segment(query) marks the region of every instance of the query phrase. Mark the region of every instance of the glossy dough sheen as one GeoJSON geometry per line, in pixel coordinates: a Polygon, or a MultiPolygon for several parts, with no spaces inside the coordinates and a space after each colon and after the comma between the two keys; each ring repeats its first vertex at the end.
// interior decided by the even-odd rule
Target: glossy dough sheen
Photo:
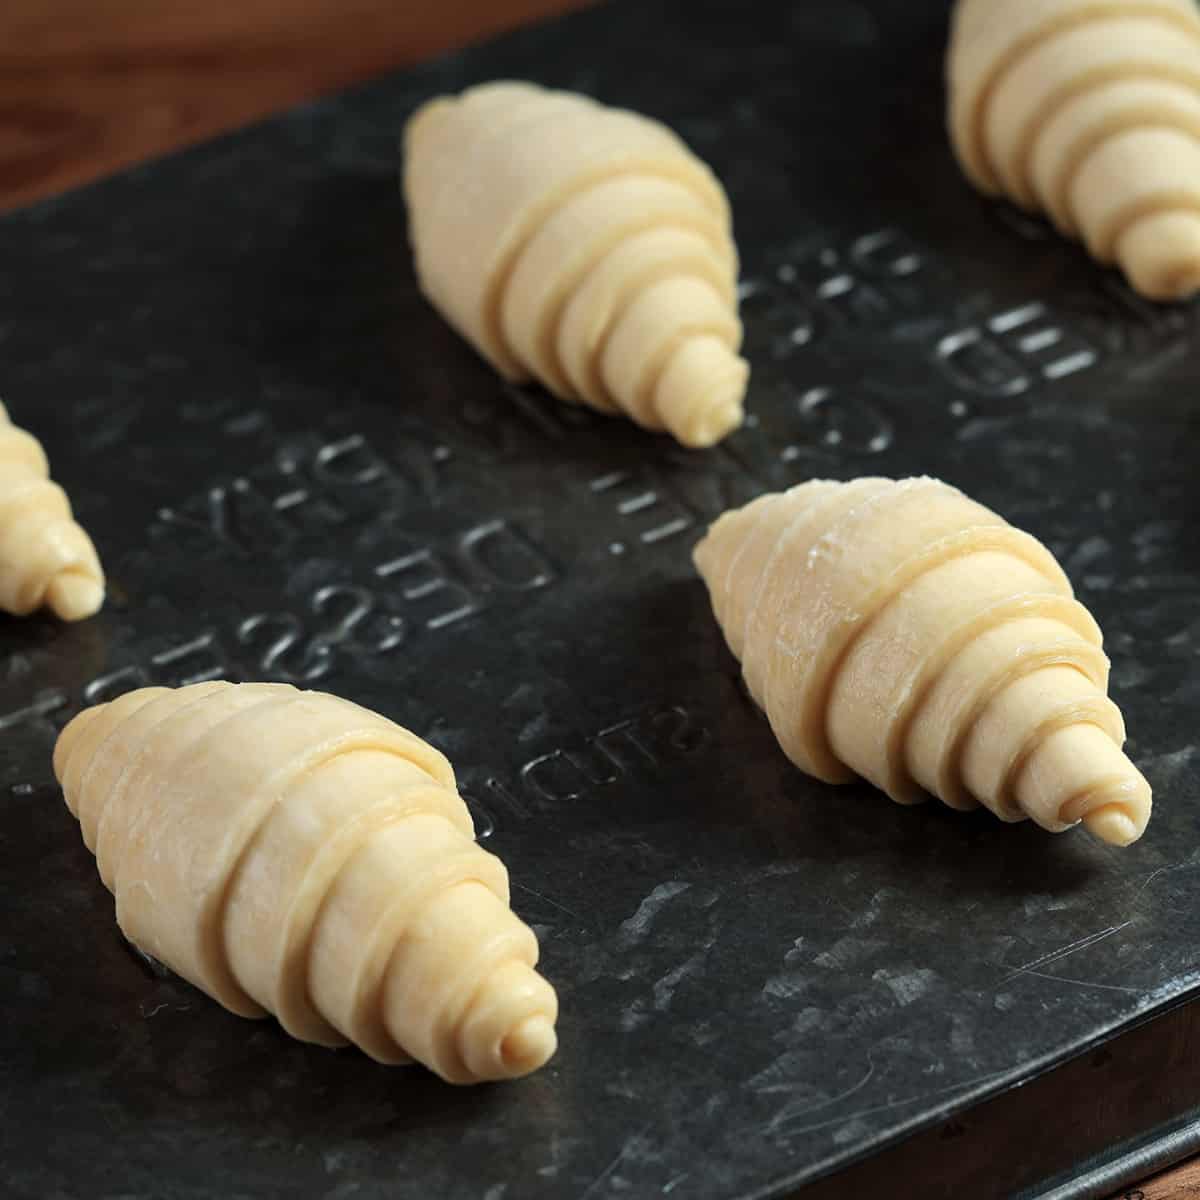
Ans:
{"type": "Polygon", "coordinates": [[[958,158],[971,181],[984,192],[1005,194],[1024,208],[1044,211],[1064,234],[1080,237],[1099,261],[1119,263],[1135,289],[1156,300],[1183,298],[1200,288],[1200,14],[1192,0],[958,0],[948,59],[951,135],[958,158]]]}
{"type": "Polygon", "coordinates": [[[64,729],[55,748],[54,769],[105,884],[115,896],[118,924],[130,940],[235,1012],[249,1017],[273,1013],[296,1038],[328,1045],[352,1042],[383,1063],[418,1060],[452,1083],[519,1076],[540,1067],[555,1050],[556,993],[537,972],[536,936],[510,910],[506,868],[473,842],[473,825],[447,760],[425,741],[378,715],[336,697],[281,685],[211,682],[176,689],[146,688],[82,712],[64,729]]]}
{"type": "Polygon", "coordinates": [[[694,553],[727,642],[741,662],[749,691],[765,711],[785,752],[802,770],[831,783],[863,776],[901,803],[913,803],[930,791],[956,809],[982,803],[1007,822],[1028,818],[1055,832],[1080,820],[1103,840],[1124,845],[1141,836],[1150,815],[1150,787],[1120,749],[1125,731],[1119,710],[1106,696],[1108,670],[1099,630],[1052,556],[1038,541],[944,483],[931,479],[864,478],[848,483],[816,481],[758,499],[719,518],[694,553]]]}
{"type": "Polygon", "coordinates": [[[711,446],[740,424],[749,366],[738,355],[742,332],[737,315],[737,262],[727,199],[717,179],[674,133],[658,122],[572,94],[518,82],[496,82],[424,104],[406,126],[404,181],[417,272],[423,291],[454,327],[509,380],[537,379],[560,398],[624,414],[649,430],[668,430],[686,446],[711,446]]]}
{"type": "Polygon", "coordinates": [[[39,441],[29,433],[14,426],[0,403],[0,609],[22,617],[45,604],[63,620],[77,620],[93,615],[103,604],[105,580],[92,540],[73,518],[70,503],[63,489],[50,480],[47,460],[39,441]]]}

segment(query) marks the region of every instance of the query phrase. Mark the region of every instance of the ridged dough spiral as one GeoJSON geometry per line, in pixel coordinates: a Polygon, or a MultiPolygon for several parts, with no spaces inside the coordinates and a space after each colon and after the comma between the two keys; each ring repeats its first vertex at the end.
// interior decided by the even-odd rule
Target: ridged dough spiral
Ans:
{"type": "Polygon", "coordinates": [[[21,617],[45,605],[63,620],[74,621],[93,615],[103,604],[105,589],[104,575],[94,547],[88,535],[73,518],[70,502],[62,488],[50,479],[47,458],[37,438],[12,424],[4,405],[0,403],[0,609],[21,617]]]}
{"type": "Polygon", "coordinates": [[[718,518],[696,550],[694,559],[711,595],[714,612],[756,702],[763,708],[784,751],[801,770],[834,784],[862,776],[902,803],[914,803],[930,792],[957,809],[983,804],[1005,822],[1030,818],[1047,830],[1060,831],[1079,821],[1104,841],[1125,845],[1143,833],[1152,808],[1150,786],[1121,750],[1125,733],[1121,713],[1106,694],[1108,671],[1100,630],[1043,544],[946,484],[932,479],[863,478],[851,482],[811,481],[785,492],[765,495],[718,518]]]}
{"type": "Polygon", "coordinates": [[[458,331],[510,381],[537,379],[558,397],[627,416],[649,430],[667,430],[687,446],[711,446],[741,423],[748,366],[738,355],[742,333],[737,313],[737,258],[726,195],[712,172],[664,125],[632,112],[603,106],[586,97],[520,82],[494,82],[431,101],[415,112],[404,132],[404,181],[417,274],[424,293],[458,331]]]}
{"type": "Polygon", "coordinates": [[[444,755],[405,729],[344,699],[282,685],[211,682],[174,689],[144,688],[79,713],[64,729],[54,751],[54,769],[105,884],[115,896],[117,921],[127,938],[234,1012],[250,1017],[271,1013],[298,1039],[328,1045],[352,1042],[381,1063],[419,1060],[450,1083],[522,1076],[542,1065],[555,1050],[556,994],[534,968],[539,954],[535,935],[510,910],[507,873],[501,861],[474,843],[472,822],[444,755]]]}
{"type": "Polygon", "coordinates": [[[1026,209],[1044,211],[1064,234],[1080,237],[1099,262],[1118,263],[1136,290],[1159,301],[1185,297],[1200,288],[1200,15],[1193,0],[957,0],[948,57],[949,123],[955,151],[970,181],[986,193],[1002,193],[1026,209]]]}

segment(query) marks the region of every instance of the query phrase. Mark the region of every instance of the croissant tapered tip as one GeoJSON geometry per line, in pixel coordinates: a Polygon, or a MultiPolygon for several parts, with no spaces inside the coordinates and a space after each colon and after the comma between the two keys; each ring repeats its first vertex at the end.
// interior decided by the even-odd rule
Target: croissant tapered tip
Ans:
{"type": "Polygon", "coordinates": [[[457,1082],[511,1079],[529,1074],[546,1063],[558,1048],[555,1027],[558,1010],[557,996],[552,988],[529,962],[513,959],[492,971],[476,992],[458,1028],[457,1041],[462,1070],[443,1076],[457,1082]]]}
{"type": "Polygon", "coordinates": [[[1112,845],[1126,846],[1139,838],[1148,824],[1152,808],[1152,788],[1108,731],[1087,720],[1059,729],[1045,738],[1030,756],[1016,784],[1017,805],[1030,816],[1065,828],[1078,822],[1094,836],[1112,845]]]}
{"type": "Polygon", "coordinates": [[[1152,810],[1152,793],[1149,783],[1131,763],[1122,775],[1111,778],[1092,790],[1078,806],[1081,812],[1081,823],[1092,835],[1105,842],[1117,846],[1126,846],[1139,839],[1146,830],[1152,810]]]}
{"type": "Polygon", "coordinates": [[[716,564],[733,553],[731,549],[745,534],[749,521],[748,512],[750,505],[739,509],[729,509],[714,520],[693,550],[693,562],[704,581],[711,586],[713,581],[709,576],[717,569],[716,564]]]}
{"type": "Polygon", "coordinates": [[[56,741],[53,752],[53,769],[57,781],[62,781],[72,751],[84,729],[100,712],[104,705],[97,705],[80,711],[62,730],[56,741]]]}
{"type": "Polygon", "coordinates": [[[50,480],[48,459],[36,436],[11,424],[7,412],[0,407],[0,441],[4,462],[0,490],[3,494],[5,554],[4,570],[0,572],[0,609],[22,617],[44,605],[65,621],[76,621],[95,614],[104,600],[103,575],[93,544],[73,517],[65,490],[50,480]]]}
{"type": "Polygon", "coordinates": [[[546,1015],[537,1014],[523,1021],[504,1038],[500,1045],[500,1065],[511,1079],[528,1074],[544,1065],[554,1054],[557,1048],[557,1038],[554,1025],[546,1015]]]}
{"type": "Polygon", "coordinates": [[[659,418],[680,443],[691,448],[709,448],[741,425],[744,418],[743,402],[749,375],[749,365],[717,337],[697,337],[685,341],[668,363],[657,389],[655,405],[659,418]]]}
{"type": "Polygon", "coordinates": [[[91,576],[75,571],[63,571],[50,582],[45,595],[45,604],[61,619],[67,621],[81,620],[94,615],[102,606],[106,594],[103,585],[91,576]]]}
{"type": "Polygon", "coordinates": [[[1190,211],[1170,211],[1151,214],[1135,222],[1120,239],[1116,247],[1116,257],[1135,288],[1151,299],[1165,301],[1186,299],[1200,289],[1200,214],[1190,211]]]}
{"type": "Polygon", "coordinates": [[[1082,824],[1092,835],[1105,842],[1117,846],[1126,846],[1138,839],[1143,831],[1121,804],[1109,804],[1088,813],[1082,820],[1082,824]]]}
{"type": "Polygon", "coordinates": [[[742,424],[743,412],[740,402],[729,393],[730,389],[725,388],[717,395],[708,399],[692,417],[677,436],[680,443],[690,449],[707,449],[717,444],[742,424]]]}
{"type": "Polygon", "coordinates": [[[447,97],[439,97],[427,102],[413,112],[404,124],[401,133],[401,146],[405,153],[410,153],[418,141],[445,119],[453,104],[447,97]]]}

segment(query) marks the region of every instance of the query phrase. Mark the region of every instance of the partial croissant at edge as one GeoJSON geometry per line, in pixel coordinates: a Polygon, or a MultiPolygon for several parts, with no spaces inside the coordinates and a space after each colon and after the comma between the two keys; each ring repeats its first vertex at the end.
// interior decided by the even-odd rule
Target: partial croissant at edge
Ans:
{"type": "Polygon", "coordinates": [[[1121,713],[1106,694],[1109,668],[1096,622],[1076,598],[1060,566],[1041,543],[945,483],[932,479],[862,478],[851,482],[815,481],[758,499],[717,519],[694,553],[728,646],[741,663],[746,683],[787,755],[803,771],[832,783],[864,777],[900,803],[915,803],[931,793],[955,809],[984,805],[1003,821],[1031,820],[1055,833],[1080,822],[1100,840],[1123,846],[1142,836],[1151,812],[1151,787],[1121,749],[1126,734],[1121,713]]]}
{"type": "Polygon", "coordinates": [[[624,415],[649,430],[668,431],[687,447],[711,446],[741,424],[749,367],[739,353],[743,331],[737,314],[737,261],[727,197],[715,176],[666,125],[632,112],[604,106],[586,97],[521,82],[494,82],[427,103],[412,116],[404,132],[404,185],[418,279],[427,298],[464,337],[509,381],[537,380],[559,398],[624,415]]]}
{"type": "Polygon", "coordinates": [[[69,499],[63,489],[49,478],[49,464],[40,442],[31,434],[13,425],[4,406],[0,403],[0,610],[22,617],[45,605],[62,620],[75,621],[94,615],[103,604],[106,583],[97,553],[88,535],[74,519],[69,499]]]}
{"type": "Polygon", "coordinates": [[[1118,263],[1135,290],[1155,300],[1182,299],[1200,290],[1200,14],[1193,0],[957,0],[948,55],[949,125],[955,152],[967,176],[982,192],[1004,195],[1028,210],[1045,212],[1063,234],[1081,237],[1091,254],[1102,263],[1118,263]]]}
{"type": "Polygon", "coordinates": [[[54,751],[54,771],[116,905],[117,922],[127,938],[234,1012],[246,1016],[273,1014],[293,1037],[324,1045],[352,1043],[383,1064],[418,1060],[451,1083],[521,1077],[543,1065],[556,1049],[557,996],[537,970],[538,939],[510,910],[508,875],[501,861],[475,844],[472,821],[445,756],[417,736],[375,713],[333,696],[272,684],[217,682],[174,688],[144,688],[79,713],[62,731],[54,751]]]}

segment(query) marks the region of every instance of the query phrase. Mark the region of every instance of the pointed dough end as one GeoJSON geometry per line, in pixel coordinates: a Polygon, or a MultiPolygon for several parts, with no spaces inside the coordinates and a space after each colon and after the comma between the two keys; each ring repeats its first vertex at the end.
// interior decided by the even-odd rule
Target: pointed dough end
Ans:
{"type": "Polygon", "coordinates": [[[1175,210],[1150,214],[1136,221],[1121,237],[1116,248],[1116,257],[1135,290],[1151,299],[1159,301],[1183,300],[1200,290],[1200,213],[1188,210],[1175,210]]]}
{"type": "Polygon", "coordinates": [[[1107,843],[1118,846],[1127,846],[1140,837],[1142,830],[1121,804],[1110,804],[1088,813],[1082,820],[1084,827],[1094,836],[1107,843]]]}
{"type": "Polygon", "coordinates": [[[62,782],[71,753],[84,729],[100,712],[105,706],[101,704],[82,710],[60,731],[53,750],[53,768],[56,780],[62,782]]]}
{"type": "Polygon", "coordinates": [[[503,1039],[500,1049],[501,1063],[511,1078],[522,1076],[539,1068],[551,1058],[557,1049],[557,1038],[554,1025],[546,1015],[538,1014],[525,1020],[503,1039]]]}
{"type": "Polygon", "coordinates": [[[62,620],[73,621],[93,616],[102,606],[105,594],[104,585],[91,577],[75,571],[63,571],[52,580],[45,594],[45,603],[62,620]]]}
{"type": "Polygon", "coordinates": [[[749,375],[749,365],[716,337],[707,336],[688,339],[670,360],[656,390],[655,411],[665,427],[684,445],[690,448],[707,448],[716,444],[742,424],[744,417],[743,403],[749,375]]]}

